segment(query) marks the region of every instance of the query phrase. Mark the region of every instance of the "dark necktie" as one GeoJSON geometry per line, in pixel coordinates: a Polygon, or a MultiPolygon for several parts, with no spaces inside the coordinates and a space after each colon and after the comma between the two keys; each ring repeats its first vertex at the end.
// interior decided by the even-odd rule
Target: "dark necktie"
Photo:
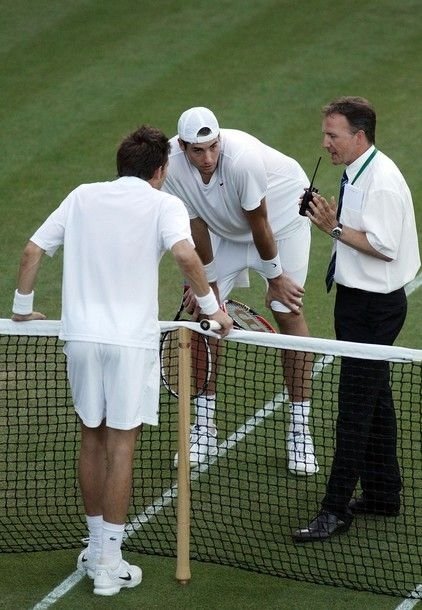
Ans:
{"type": "MultiPolygon", "coordinates": [[[[331,289],[333,284],[335,271],[336,259],[336,249],[334,251],[328,266],[325,282],[326,282],[327,294],[331,289]]],[[[348,179],[346,169],[343,173],[341,180],[337,211],[336,216],[337,220],[341,219],[340,218],[341,211],[343,200],[343,196],[346,183],[347,185],[348,179]]]]}

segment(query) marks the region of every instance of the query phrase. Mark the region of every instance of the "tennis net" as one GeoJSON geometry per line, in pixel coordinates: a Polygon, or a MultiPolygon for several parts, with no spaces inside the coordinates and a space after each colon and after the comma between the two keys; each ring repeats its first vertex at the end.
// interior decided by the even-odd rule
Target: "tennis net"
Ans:
{"type": "MultiPolygon", "coordinates": [[[[191,558],[294,579],[402,596],[421,596],[422,554],[419,538],[422,519],[421,400],[421,374],[422,350],[354,344],[319,339],[234,331],[221,350],[217,381],[218,453],[191,472],[191,558]],[[403,483],[401,514],[397,517],[364,516],[355,518],[348,532],[325,543],[298,545],[291,540],[293,531],[306,525],[316,514],[323,499],[333,457],[340,363],[343,357],[389,361],[397,416],[398,452],[403,483]],[[287,395],[282,383],[281,353],[284,349],[312,354],[312,432],[320,470],[315,476],[294,477],[287,470],[286,439],[289,416],[287,395]]],[[[62,343],[58,338],[59,323],[44,321],[18,324],[0,319],[0,553],[79,548],[87,531],[77,482],[78,426],[66,377],[62,343]]],[[[125,548],[145,554],[176,556],[177,473],[173,465],[177,444],[178,400],[162,387],[159,427],[144,427],[135,460],[133,497],[125,541],[125,548]]],[[[162,330],[174,329],[187,323],[162,323],[162,330]]],[[[356,401],[365,399],[356,383],[356,401]]]]}

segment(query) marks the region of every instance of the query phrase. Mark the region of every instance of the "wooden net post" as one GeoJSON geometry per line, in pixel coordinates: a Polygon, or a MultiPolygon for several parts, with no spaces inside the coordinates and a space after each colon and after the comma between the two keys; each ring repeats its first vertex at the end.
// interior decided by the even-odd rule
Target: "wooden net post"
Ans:
{"type": "Polygon", "coordinates": [[[190,563],[190,465],[189,455],[190,417],[191,377],[191,331],[187,328],[180,328],[178,332],[179,348],[178,352],[179,362],[179,377],[178,381],[179,391],[178,444],[178,490],[177,513],[177,557],[176,578],[180,584],[186,584],[191,580],[190,563]]]}

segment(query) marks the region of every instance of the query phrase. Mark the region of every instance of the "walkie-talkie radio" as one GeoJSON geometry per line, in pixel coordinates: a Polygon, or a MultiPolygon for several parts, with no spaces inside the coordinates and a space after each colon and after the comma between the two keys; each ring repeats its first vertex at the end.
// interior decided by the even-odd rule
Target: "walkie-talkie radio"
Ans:
{"type": "Polygon", "coordinates": [[[322,157],[320,157],[316,165],[315,169],[309,188],[305,189],[299,211],[299,215],[306,216],[306,212],[311,210],[309,204],[313,199],[313,193],[318,193],[318,189],[313,186],[316,174],[322,157]]]}

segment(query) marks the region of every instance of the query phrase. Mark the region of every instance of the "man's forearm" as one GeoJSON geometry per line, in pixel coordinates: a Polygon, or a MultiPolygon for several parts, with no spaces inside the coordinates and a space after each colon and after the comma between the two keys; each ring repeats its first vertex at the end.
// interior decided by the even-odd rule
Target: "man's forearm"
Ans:
{"type": "Polygon", "coordinates": [[[363,253],[385,261],[390,262],[392,259],[384,255],[373,248],[369,242],[365,233],[356,230],[346,226],[342,226],[342,233],[339,241],[344,244],[363,253]]]}
{"type": "Polygon", "coordinates": [[[17,283],[17,289],[20,294],[28,294],[33,291],[37,275],[44,252],[41,248],[32,242],[30,240],[25,248],[21,259],[17,283]]]}
{"type": "Polygon", "coordinates": [[[208,294],[210,288],[206,278],[204,269],[200,259],[192,245],[187,240],[183,240],[176,243],[172,248],[172,253],[183,275],[189,282],[194,292],[197,296],[203,296],[208,294]]]}

